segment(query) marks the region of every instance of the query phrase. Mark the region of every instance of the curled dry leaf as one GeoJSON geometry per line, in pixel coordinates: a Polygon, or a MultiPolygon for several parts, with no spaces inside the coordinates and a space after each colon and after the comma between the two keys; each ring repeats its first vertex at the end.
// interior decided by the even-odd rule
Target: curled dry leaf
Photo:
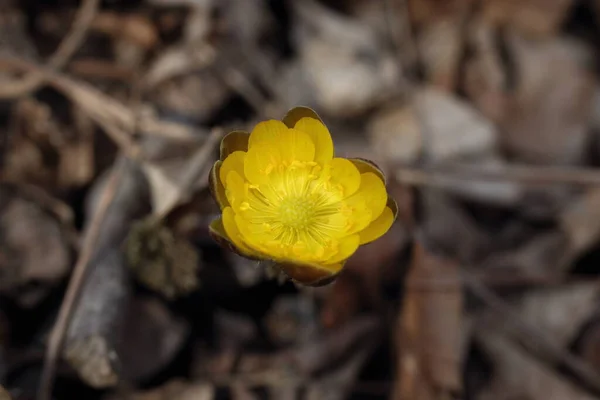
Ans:
{"type": "Polygon", "coordinates": [[[223,133],[218,129],[214,129],[204,140],[198,139],[188,143],[175,142],[164,139],[152,138],[144,142],[144,147],[147,157],[141,164],[142,170],[145,174],[150,186],[153,210],[153,215],[163,218],[183,201],[191,198],[194,192],[200,188],[205,187],[208,180],[209,165],[213,160],[213,152],[223,133]]]}
{"type": "Polygon", "coordinates": [[[317,103],[324,113],[344,117],[355,116],[362,113],[392,96],[396,90],[399,77],[396,62],[390,50],[383,47],[376,34],[366,25],[337,13],[312,0],[293,3],[294,17],[294,39],[298,48],[299,58],[303,73],[314,90],[317,103]]]}
{"type": "Polygon", "coordinates": [[[463,331],[462,315],[463,299],[459,270],[459,266],[454,262],[432,254],[420,243],[415,243],[412,265],[406,279],[406,291],[402,309],[397,321],[396,342],[398,357],[397,373],[393,399],[420,399],[425,400],[438,398],[440,393],[446,393],[446,396],[459,393],[462,389],[462,380],[461,375],[463,331]],[[433,283],[441,279],[450,283],[441,290],[433,283]]]}
{"type": "Polygon", "coordinates": [[[514,65],[517,79],[516,88],[507,99],[505,119],[500,122],[501,142],[514,158],[521,161],[546,164],[578,164],[583,162],[589,133],[588,125],[591,114],[595,79],[585,65],[589,56],[586,49],[580,44],[564,39],[557,39],[546,41],[534,41],[525,39],[515,34],[509,34],[507,38],[508,53],[514,65]],[[543,70],[538,69],[540,65],[547,65],[543,70]]]}

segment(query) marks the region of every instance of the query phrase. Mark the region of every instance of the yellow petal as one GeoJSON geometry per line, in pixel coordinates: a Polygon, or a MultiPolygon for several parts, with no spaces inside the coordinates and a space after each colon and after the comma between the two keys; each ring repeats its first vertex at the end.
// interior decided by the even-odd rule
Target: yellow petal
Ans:
{"type": "Polygon", "coordinates": [[[230,154],[237,151],[241,151],[246,152],[248,149],[248,143],[250,135],[247,131],[236,130],[229,133],[222,139],[220,147],[220,160],[222,161],[226,159],[230,154]]]}
{"type": "Polygon", "coordinates": [[[355,253],[359,246],[360,239],[358,234],[353,234],[355,235],[348,236],[340,240],[338,246],[337,252],[331,257],[327,260],[327,264],[335,264],[348,259],[351,255],[355,253]]]}
{"type": "Polygon", "coordinates": [[[350,158],[349,160],[355,165],[361,174],[370,172],[375,174],[382,180],[385,185],[386,179],[384,174],[382,170],[372,161],[360,158],[350,158]]]}
{"type": "Polygon", "coordinates": [[[248,145],[248,150],[252,149],[255,146],[260,143],[273,143],[280,139],[280,136],[286,132],[287,132],[288,128],[283,122],[275,120],[269,120],[258,123],[252,131],[249,138],[248,145]]]}
{"type": "Polygon", "coordinates": [[[325,125],[320,121],[316,119],[308,117],[301,118],[295,125],[294,128],[308,134],[315,145],[315,162],[324,163],[331,160],[334,155],[334,148],[332,139],[330,133],[325,125]]]}
{"type": "Polygon", "coordinates": [[[293,108],[289,110],[283,119],[284,124],[290,128],[293,128],[299,120],[306,117],[315,119],[323,123],[321,119],[315,111],[308,107],[303,106],[299,106],[293,108]]]}
{"type": "Polygon", "coordinates": [[[259,253],[250,248],[243,240],[238,227],[235,222],[235,213],[231,207],[228,207],[223,210],[223,216],[222,220],[223,226],[226,236],[233,244],[242,254],[255,257],[259,257],[259,253]]]}
{"type": "Polygon", "coordinates": [[[222,161],[216,161],[211,170],[209,174],[209,188],[212,195],[215,200],[218,204],[221,210],[230,205],[226,197],[224,185],[219,177],[222,165],[222,161]]]}
{"type": "Polygon", "coordinates": [[[235,214],[235,223],[242,237],[248,246],[273,258],[273,243],[276,243],[275,239],[275,235],[271,227],[263,223],[254,223],[239,214],[235,214]]]}
{"type": "Polygon", "coordinates": [[[338,237],[356,233],[366,228],[372,222],[372,211],[367,200],[367,193],[359,191],[352,196],[342,201],[341,212],[333,215],[330,218],[329,224],[332,226],[339,226],[339,224],[343,222],[344,224],[343,228],[338,228],[337,231],[338,235],[332,232],[331,236],[338,237]]]}
{"type": "MultiPolygon", "coordinates": [[[[253,259],[261,259],[262,257],[257,253],[252,250],[241,241],[236,245],[225,227],[224,223],[225,217],[222,218],[218,218],[212,221],[209,227],[209,232],[212,238],[220,245],[242,256],[253,259]]],[[[236,228],[234,226],[232,231],[230,227],[230,231],[235,237],[236,228]]],[[[231,210],[226,212],[228,213],[233,212],[229,206],[224,210],[231,210]]]]}
{"type": "Polygon", "coordinates": [[[236,211],[238,211],[242,204],[246,199],[246,185],[244,180],[237,171],[230,171],[227,176],[225,186],[225,192],[228,201],[231,206],[236,211]]]}
{"type": "Polygon", "coordinates": [[[391,227],[394,221],[395,217],[393,211],[389,207],[385,207],[385,208],[381,215],[371,223],[368,227],[363,230],[359,232],[361,245],[374,241],[386,233],[391,227]]]}
{"type": "Polygon", "coordinates": [[[365,197],[368,206],[372,214],[372,220],[374,220],[380,216],[383,211],[388,199],[387,192],[385,186],[381,180],[376,174],[370,172],[368,173],[361,174],[361,184],[357,193],[361,193],[365,197]]]}
{"type": "Polygon", "coordinates": [[[274,140],[270,142],[262,140],[254,144],[251,143],[244,164],[244,170],[246,178],[252,183],[257,185],[265,183],[269,180],[269,175],[275,172],[279,172],[287,168],[295,162],[310,162],[314,160],[314,154],[315,148],[310,138],[306,133],[293,129],[287,129],[274,140]]]}
{"type": "Polygon", "coordinates": [[[225,183],[229,172],[234,171],[238,173],[242,178],[244,175],[244,162],[246,155],[246,153],[242,151],[235,151],[228,156],[223,162],[219,174],[221,182],[225,183]]]}
{"type": "Polygon", "coordinates": [[[317,186],[313,189],[317,191],[321,189],[317,185],[323,185],[322,192],[327,193],[329,197],[327,200],[330,203],[336,203],[345,198],[349,197],[355,193],[360,186],[361,180],[361,176],[354,164],[348,160],[343,158],[335,158],[330,162],[325,164],[321,172],[318,180],[313,183],[317,186]]]}

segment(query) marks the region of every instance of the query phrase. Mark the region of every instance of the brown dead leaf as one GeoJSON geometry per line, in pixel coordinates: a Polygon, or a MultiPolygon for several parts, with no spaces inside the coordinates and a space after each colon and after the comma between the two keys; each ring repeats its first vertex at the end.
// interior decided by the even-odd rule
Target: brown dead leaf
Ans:
{"type": "Polygon", "coordinates": [[[181,143],[155,138],[148,140],[144,143],[147,157],[141,165],[143,171],[146,175],[150,185],[154,215],[165,216],[177,206],[181,201],[189,199],[197,188],[206,187],[208,180],[208,173],[214,159],[213,150],[220,141],[222,134],[222,130],[216,129],[200,143],[200,139],[194,143],[181,143]]]}
{"type": "Polygon", "coordinates": [[[485,0],[483,3],[483,9],[482,14],[485,20],[494,25],[508,25],[514,28],[523,34],[537,38],[546,38],[551,36],[559,30],[562,23],[569,16],[569,10],[575,2],[572,0],[485,0]]]}
{"type": "Polygon", "coordinates": [[[407,244],[409,239],[408,231],[399,223],[395,223],[389,232],[376,241],[368,245],[359,247],[357,251],[348,261],[343,272],[338,278],[327,294],[321,310],[321,320],[324,326],[330,329],[344,324],[357,315],[362,309],[379,309],[383,304],[383,298],[382,287],[394,272],[396,272],[399,254],[407,244]]]}
{"type": "Polygon", "coordinates": [[[479,18],[470,22],[467,47],[469,55],[465,61],[464,72],[464,91],[476,108],[492,121],[497,122],[504,119],[506,103],[506,93],[508,80],[506,68],[503,63],[501,53],[497,41],[497,29],[479,18]]]}
{"type": "Polygon", "coordinates": [[[508,96],[505,119],[500,123],[501,141],[505,148],[518,160],[527,162],[547,164],[579,164],[584,160],[585,150],[588,139],[588,125],[591,113],[595,79],[585,66],[588,55],[585,48],[579,43],[562,39],[539,41],[528,40],[513,33],[507,36],[508,50],[515,66],[517,81],[515,90],[508,96]],[[546,65],[545,69],[540,69],[540,65],[546,65]]]}
{"type": "Polygon", "coordinates": [[[387,162],[394,164],[411,162],[422,155],[432,162],[441,162],[494,153],[497,147],[497,135],[495,127],[468,104],[449,94],[431,87],[426,87],[416,93],[412,104],[400,104],[391,106],[376,114],[370,122],[369,129],[376,150],[383,155],[387,162]],[[399,153],[396,151],[403,148],[399,153]]]}
{"type": "Polygon", "coordinates": [[[494,365],[494,375],[492,381],[477,398],[484,400],[535,399],[556,400],[591,400],[597,398],[584,392],[580,388],[556,373],[552,369],[531,357],[518,347],[514,345],[505,338],[492,330],[488,330],[477,334],[477,339],[491,359],[494,365]]]}
{"type": "Polygon", "coordinates": [[[396,342],[398,355],[397,375],[393,398],[398,400],[405,399],[426,400],[439,398],[440,393],[452,394],[459,393],[462,389],[461,367],[462,353],[461,345],[463,333],[462,316],[463,298],[459,275],[459,266],[454,262],[429,253],[420,243],[415,243],[413,259],[406,281],[406,292],[402,311],[397,320],[396,342]],[[429,289],[423,285],[440,279],[448,280],[457,284],[445,286],[442,290],[434,287],[429,289]]]}
{"type": "Polygon", "coordinates": [[[298,47],[299,59],[303,74],[314,90],[317,102],[324,114],[346,117],[358,115],[389,98],[397,91],[398,69],[392,52],[383,47],[376,34],[368,26],[329,9],[313,0],[307,0],[300,2],[293,2],[294,18],[294,40],[298,47]]]}
{"type": "Polygon", "coordinates": [[[421,61],[425,70],[426,80],[433,86],[439,89],[451,92],[456,88],[457,83],[459,63],[463,53],[463,44],[462,32],[463,18],[456,20],[445,20],[430,24],[424,27],[417,37],[417,44],[421,61]]]}

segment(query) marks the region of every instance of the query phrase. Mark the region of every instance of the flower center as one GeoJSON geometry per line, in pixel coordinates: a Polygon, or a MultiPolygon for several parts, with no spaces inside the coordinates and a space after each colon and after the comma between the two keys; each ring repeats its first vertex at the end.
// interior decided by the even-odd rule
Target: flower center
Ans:
{"type": "Polygon", "coordinates": [[[280,206],[279,213],[282,224],[290,228],[301,229],[305,228],[310,224],[314,217],[315,211],[315,203],[310,198],[302,197],[287,197],[282,200],[280,206]]]}

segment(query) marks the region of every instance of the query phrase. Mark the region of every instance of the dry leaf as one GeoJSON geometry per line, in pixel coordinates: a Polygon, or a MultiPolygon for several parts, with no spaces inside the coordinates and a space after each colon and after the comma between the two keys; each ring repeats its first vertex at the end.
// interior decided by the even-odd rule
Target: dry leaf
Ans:
{"type": "Polygon", "coordinates": [[[10,400],[12,399],[9,393],[1,386],[0,387],[0,400],[10,400]]]}
{"type": "MultiPolygon", "coordinates": [[[[600,293],[600,288],[596,282],[571,284],[561,287],[555,287],[541,288],[526,292],[521,298],[509,302],[511,307],[520,320],[525,321],[537,330],[552,338],[557,345],[566,348],[572,343],[586,322],[596,312],[600,293]]],[[[487,330],[508,335],[512,333],[514,326],[506,323],[505,316],[490,313],[486,309],[479,313],[477,321],[479,327],[483,327],[487,330]]]]}
{"type": "Polygon", "coordinates": [[[483,12],[484,19],[494,25],[502,25],[506,24],[517,30],[521,33],[536,38],[545,38],[557,33],[564,21],[569,15],[570,9],[575,2],[574,0],[485,0],[483,3],[483,12]]]}
{"type": "Polygon", "coordinates": [[[191,383],[180,380],[173,380],[158,388],[143,392],[139,392],[130,394],[121,394],[111,395],[105,400],[192,400],[214,400],[216,395],[214,387],[208,383],[198,382],[191,383]]]}
{"type": "Polygon", "coordinates": [[[565,233],[574,257],[579,255],[588,250],[597,244],[600,237],[600,190],[596,189],[590,189],[569,204],[558,216],[558,222],[561,228],[565,233]]]}
{"type": "Polygon", "coordinates": [[[515,66],[517,79],[516,88],[508,97],[505,119],[500,124],[501,139],[504,146],[516,159],[528,162],[550,164],[578,164],[583,162],[588,138],[588,124],[590,119],[595,85],[595,80],[590,71],[585,68],[587,54],[580,44],[568,40],[532,41],[511,33],[508,38],[508,50],[515,66]],[[546,68],[540,70],[540,66],[545,64],[546,68]]]}
{"type": "Polygon", "coordinates": [[[369,27],[326,8],[313,0],[299,2],[293,2],[294,16],[294,34],[304,75],[315,91],[316,100],[323,113],[343,117],[358,115],[387,99],[394,93],[398,80],[398,69],[392,53],[383,47],[376,35],[369,27]]]}
{"type": "Polygon", "coordinates": [[[464,91],[476,108],[492,121],[497,122],[502,120],[505,114],[507,85],[509,71],[503,60],[497,38],[498,30],[481,19],[476,19],[470,22],[468,38],[468,55],[465,61],[464,72],[464,91]]]}
{"type": "Polygon", "coordinates": [[[462,379],[461,375],[463,326],[462,317],[463,298],[458,264],[430,253],[418,242],[414,248],[413,260],[406,281],[406,292],[402,310],[397,322],[396,342],[398,354],[396,385],[393,398],[398,400],[405,399],[426,400],[439,398],[440,393],[454,394],[462,391],[462,379]],[[438,280],[442,280],[456,283],[443,286],[442,290],[434,285],[426,287],[438,280]]]}
{"type": "Polygon", "coordinates": [[[426,81],[436,88],[451,92],[455,89],[457,83],[459,62],[462,56],[463,50],[462,26],[463,24],[462,18],[457,20],[446,20],[430,24],[424,27],[417,37],[417,43],[421,60],[425,70],[426,81]]]}
{"type": "Polygon", "coordinates": [[[477,339],[494,364],[494,375],[492,381],[477,398],[484,400],[540,399],[548,400],[591,400],[597,398],[584,392],[580,388],[564,378],[545,365],[534,359],[493,330],[478,333],[477,339]]]}

